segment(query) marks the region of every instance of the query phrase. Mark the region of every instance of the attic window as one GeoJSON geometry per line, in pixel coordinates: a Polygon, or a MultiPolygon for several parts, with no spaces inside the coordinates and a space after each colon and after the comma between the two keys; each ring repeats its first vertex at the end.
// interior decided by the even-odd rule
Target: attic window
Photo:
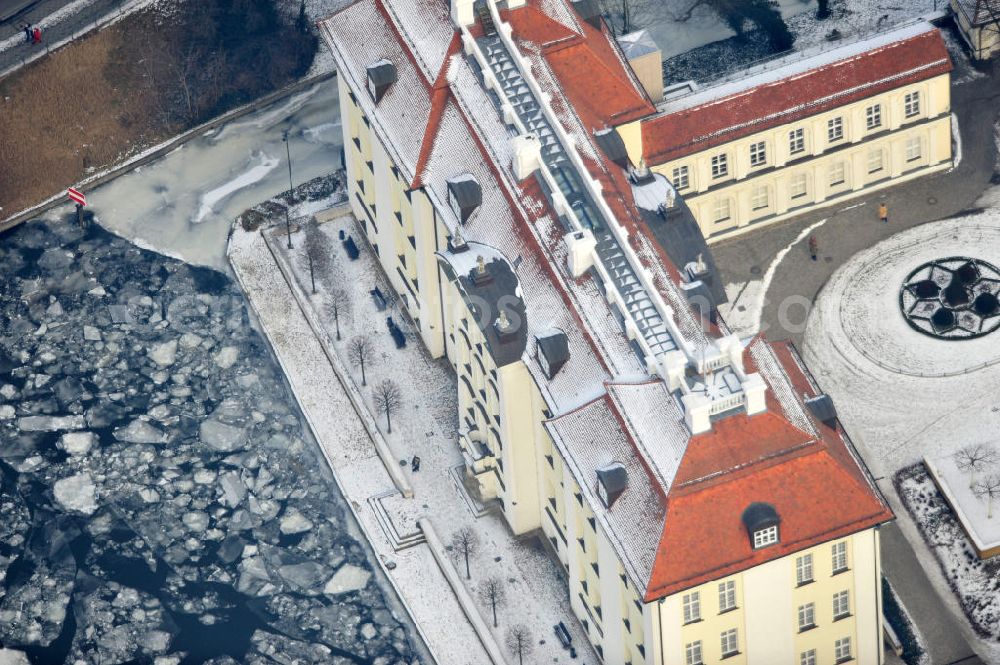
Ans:
{"type": "Polygon", "coordinates": [[[626,489],[628,478],[627,472],[624,466],[618,462],[614,462],[609,465],[601,469],[597,469],[597,492],[600,499],[606,508],[611,508],[616,500],[626,489]]]}
{"type": "Polygon", "coordinates": [[[382,59],[367,67],[368,85],[368,89],[371,96],[375,103],[379,102],[386,92],[391,84],[397,80],[397,72],[395,66],[388,60],[382,59]]]}
{"type": "Polygon", "coordinates": [[[482,193],[480,185],[473,175],[466,173],[447,180],[447,196],[449,205],[462,224],[469,222],[479,208],[482,202],[482,193]]]}
{"type": "Polygon", "coordinates": [[[538,353],[537,357],[540,365],[547,378],[552,379],[559,371],[569,358],[568,340],[564,332],[557,330],[536,337],[538,353]]]}
{"type": "Polygon", "coordinates": [[[743,513],[742,520],[747,531],[753,549],[760,549],[778,543],[780,538],[779,528],[780,519],[774,507],[767,503],[757,502],[750,505],[743,513]]]}

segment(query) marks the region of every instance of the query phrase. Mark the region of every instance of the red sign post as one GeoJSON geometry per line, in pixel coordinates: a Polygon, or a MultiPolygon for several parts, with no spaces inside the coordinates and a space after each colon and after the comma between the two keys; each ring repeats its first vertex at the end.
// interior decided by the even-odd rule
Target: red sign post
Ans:
{"type": "Polygon", "coordinates": [[[82,210],[86,203],[86,196],[80,191],[72,186],[67,189],[67,195],[76,205],[77,220],[82,229],[84,224],[83,221],[82,210]]]}

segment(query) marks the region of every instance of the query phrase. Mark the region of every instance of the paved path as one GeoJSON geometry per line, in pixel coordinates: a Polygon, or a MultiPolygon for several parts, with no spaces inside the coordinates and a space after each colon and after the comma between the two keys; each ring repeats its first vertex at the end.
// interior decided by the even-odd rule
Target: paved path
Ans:
{"type": "Polygon", "coordinates": [[[393,484],[339,380],[288,287],[260,235],[236,232],[229,251],[232,266],[292,387],[294,394],[334,472],[343,493],[367,538],[379,556],[383,567],[391,560],[394,567],[385,571],[414,620],[421,628],[425,642],[439,664],[482,665],[490,661],[471,625],[464,615],[428,547],[419,545],[390,556],[383,554],[392,550],[380,527],[372,505],[366,499],[371,496],[394,491],[393,484]]]}
{"type": "Polygon", "coordinates": [[[71,36],[76,32],[95,23],[124,5],[127,0],[40,0],[27,11],[10,21],[0,24],[0,72],[23,63],[24,59],[71,36]],[[20,27],[25,22],[40,25],[43,29],[43,43],[39,45],[28,45],[23,42],[23,34],[20,27]]]}
{"type": "MultiPolygon", "coordinates": [[[[961,163],[955,169],[796,218],[790,222],[739,237],[712,247],[723,284],[741,284],[762,279],[781,250],[793,245],[773,270],[761,318],[762,327],[772,340],[790,339],[801,345],[808,308],[831,275],[853,255],[906,228],[952,216],[970,209],[995,176],[994,170],[997,159],[993,127],[1000,112],[1000,66],[996,62],[987,76],[952,85],[952,107],[958,119],[963,153],[961,163]],[[827,219],[813,232],[819,243],[820,261],[812,262],[804,238],[795,243],[805,228],[827,219]],[[890,223],[878,222],[876,208],[883,198],[890,209],[890,223]]],[[[882,529],[882,568],[917,624],[935,665],[982,663],[973,652],[943,600],[937,595],[906,537],[895,523],[882,529]]],[[[964,63],[957,62],[961,79],[966,79],[964,63]]],[[[734,307],[748,307],[752,303],[734,300],[734,307]]]]}

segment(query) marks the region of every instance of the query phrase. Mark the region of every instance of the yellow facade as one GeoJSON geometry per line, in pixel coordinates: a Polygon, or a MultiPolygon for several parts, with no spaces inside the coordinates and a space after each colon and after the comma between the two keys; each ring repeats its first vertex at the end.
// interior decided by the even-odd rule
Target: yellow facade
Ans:
{"type": "MultiPolygon", "coordinates": [[[[707,241],[712,242],[773,223],[824,206],[836,204],[857,196],[950,167],[952,163],[951,121],[949,75],[941,75],[752,135],[678,159],[648,166],[673,182],[695,216],[707,241]]],[[[633,162],[638,163],[643,150],[638,122],[619,128],[633,162]]]]}
{"type": "Polygon", "coordinates": [[[803,586],[797,583],[795,560],[799,553],[645,604],[643,592],[628,575],[600,521],[596,519],[571,470],[542,424],[552,415],[526,366],[519,360],[498,368],[479,325],[458,284],[441,269],[436,253],[448,249],[449,233],[424,190],[411,190],[341,78],[340,95],[345,137],[345,163],[351,207],[384,271],[433,357],[445,356],[457,375],[461,449],[470,475],[484,500],[497,499],[513,534],[525,534],[540,529],[565,572],[570,605],[603,662],[612,665],[687,665],[687,645],[701,641],[701,663],[721,663],[722,632],[735,630],[737,653],[724,659],[727,665],[799,664],[801,652],[816,649],[816,665],[833,665],[837,639],[850,638],[853,663],[880,665],[878,532],[872,529],[844,539],[849,558],[848,571],[833,574],[829,542],[813,547],[815,580],[803,586]],[[798,605],[815,602],[817,627],[799,632],[797,622],[798,605]],[[684,622],[683,597],[696,591],[701,598],[700,620],[684,622]],[[833,620],[833,593],[849,591],[850,616],[833,620]],[[734,609],[720,607],[719,584],[733,584],[734,609]]]}
{"type": "Polygon", "coordinates": [[[975,16],[969,16],[968,3],[957,0],[951,0],[951,9],[960,33],[968,45],[975,59],[985,60],[1000,52],[1000,26],[996,20],[988,19],[984,21],[975,22],[975,16]]]}

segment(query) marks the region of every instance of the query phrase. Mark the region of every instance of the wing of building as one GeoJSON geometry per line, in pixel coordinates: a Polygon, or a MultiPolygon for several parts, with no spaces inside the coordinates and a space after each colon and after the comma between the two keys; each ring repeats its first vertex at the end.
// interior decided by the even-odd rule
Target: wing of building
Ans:
{"type": "MultiPolygon", "coordinates": [[[[881,662],[881,610],[877,527],[893,517],[838,427],[830,400],[819,394],[789,347],[774,348],[763,338],[738,339],[715,314],[721,295],[707,246],[691,211],[667,178],[635,162],[628,145],[659,112],[646,89],[655,76],[637,75],[589,0],[509,0],[505,3],[437,0],[359,0],[319,24],[338,64],[349,193],[356,217],[432,356],[448,358],[459,379],[460,448],[482,500],[495,502],[515,535],[540,531],[566,571],[568,599],[601,658],[607,663],[772,663],[881,662]]],[[[648,56],[640,39],[626,44],[632,56],[648,56]]]]}

